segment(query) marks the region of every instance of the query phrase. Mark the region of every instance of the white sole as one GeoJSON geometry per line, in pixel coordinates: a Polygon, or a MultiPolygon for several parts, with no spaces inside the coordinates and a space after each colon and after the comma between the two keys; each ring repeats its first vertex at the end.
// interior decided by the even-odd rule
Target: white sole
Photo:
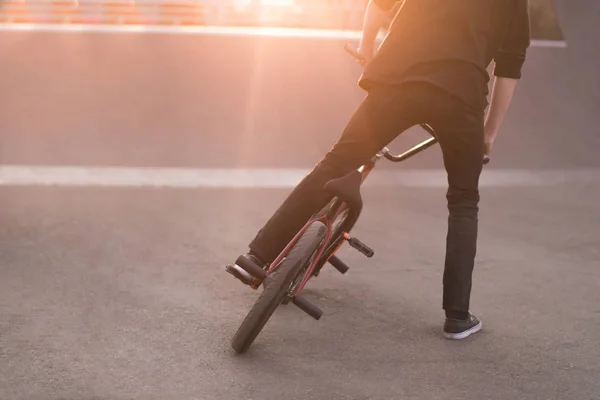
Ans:
{"type": "Polygon", "coordinates": [[[480,321],[477,325],[465,331],[458,333],[450,333],[444,332],[444,337],[448,339],[458,340],[466,338],[471,335],[481,330],[482,326],[482,322],[480,321]]]}

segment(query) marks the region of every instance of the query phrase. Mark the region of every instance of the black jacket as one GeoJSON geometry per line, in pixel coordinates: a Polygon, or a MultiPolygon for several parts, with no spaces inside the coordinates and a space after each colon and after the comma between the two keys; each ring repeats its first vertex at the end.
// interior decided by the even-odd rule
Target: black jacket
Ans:
{"type": "MultiPolygon", "coordinates": [[[[493,75],[517,79],[521,78],[522,69],[530,42],[529,8],[527,0],[405,0],[390,26],[387,34],[376,55],[360,77],[359,85],[367,90],[374,83],[397,85],[406,81],[425,80],[442,87],[477,109],[487,104],[488,83],[490,78],[486,68],[494,61],[493,75]]],[[[374,0],[375,4],[387,11],[392,9],[397,0],[374,0]]]]}

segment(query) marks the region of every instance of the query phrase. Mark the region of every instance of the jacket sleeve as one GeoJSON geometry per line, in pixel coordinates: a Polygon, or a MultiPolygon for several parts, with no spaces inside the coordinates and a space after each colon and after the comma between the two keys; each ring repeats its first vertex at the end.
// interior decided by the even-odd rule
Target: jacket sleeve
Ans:
{"type": "Polygon", "coordinates": [[[372,0],[374,4],[378,6],[381,9],[387,12],[391,11],[392,9],[399,0],[372,0]]]}
{"type": "Polygon", "coordinates": [[[517,0],[516,8],[511,21],[508,32],[504,42],[495,57],[494,75],[498,77],[504,77],[516,79],[521,79],[522,68],[526,58],[526,54],[530,44],[530,21],[528,0],[517,0]]]}

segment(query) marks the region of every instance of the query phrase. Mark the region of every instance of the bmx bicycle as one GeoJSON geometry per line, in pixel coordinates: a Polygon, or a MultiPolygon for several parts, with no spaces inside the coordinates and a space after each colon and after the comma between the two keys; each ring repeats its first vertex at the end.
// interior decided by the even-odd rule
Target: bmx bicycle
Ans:
{"type": "MultiPolygon", "coordinates": [[[[344,275],[350,268],[335,254],[345,242],[369,258],[374,255],[374,251],[355,237],[350,236],[350,232],[359,218],[363,204],[360,188],[379,160],[383,157],[393,162],[401,162],[436,144],[438,140],[433,129],[428,124],[420,124],[432,136],[399,155],[393,155],[386,146],[366,163],[357,169],[342,177],[331,180],[324,185],[324,189],[331,197],[328,203],[311,217],[276,258],[265,270],[244,256],[239,256],[235,263],[254,278],[249,281],[238,275],[232,265],[226,266],[226,270],[246,284],[256,290],[263,285],[263,290],[239,327],[231,342],[233,349],[239,354],[247,351],[278,307],[290,302],[318,321],[324,312],[318,307],[300,294],[310,279],[319,275],[326,262],[344,275]]],[[[484,165],[490,161],[486,155],[483,160],[484,165]]]]}

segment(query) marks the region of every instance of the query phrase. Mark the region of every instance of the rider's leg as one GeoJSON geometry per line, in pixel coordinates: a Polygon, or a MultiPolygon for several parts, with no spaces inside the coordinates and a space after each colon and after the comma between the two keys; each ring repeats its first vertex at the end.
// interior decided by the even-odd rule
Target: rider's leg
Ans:
{"type": "Polygon", "coordinates": [[[343,176],[367,162],[379,151],[403,131],[416,124],[422,122],[428,106],[434,101],[438,89],[425,84],[408,84],[402,87],[379,87],[372,90],[359,106],[350,120],[337,143],[333,147],[305,178],[299,183],[250,244],[251,251],[266,263],[272,262],[312,215],[328,202],[330,198],[322,189],[326,182],[332,179],[343,176]]]}
{"type": "Polygon", "coordinates": [[[479,179],[482,169],[483,147],[483,127],[484,117],[483,110],[476,112],[456,103],[443,119],[434,126],[438,134],[448,178],[447,202],[449,211],[445,265],[443,280],[443,307],[450,318],[467,319],[469,312],[473,269],[477,246],[479,199],[479,179]]]}

